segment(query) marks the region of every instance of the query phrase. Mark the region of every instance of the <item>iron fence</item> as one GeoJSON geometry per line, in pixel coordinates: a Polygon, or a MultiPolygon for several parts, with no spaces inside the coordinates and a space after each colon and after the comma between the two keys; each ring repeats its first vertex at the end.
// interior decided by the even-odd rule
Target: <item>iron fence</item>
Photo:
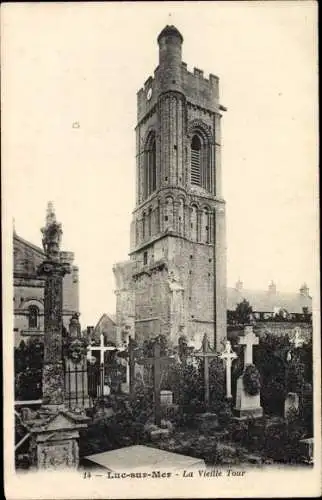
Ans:
{"type": "Polygon", "coordinates": [[[97,399],[104,395],[104,365],[94,365],[88,364],[87,367],[77,365],[73,368],[64,366],[64,381],[65,403],[69,408],[82,406],[83,407],[93,407],[97,399]]]}

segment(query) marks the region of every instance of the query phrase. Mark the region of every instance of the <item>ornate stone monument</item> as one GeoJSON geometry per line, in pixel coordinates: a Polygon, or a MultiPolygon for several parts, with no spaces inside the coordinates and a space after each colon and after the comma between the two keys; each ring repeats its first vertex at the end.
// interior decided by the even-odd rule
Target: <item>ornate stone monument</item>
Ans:
{"type": "Polygon", "coordinates": [[[244,335],[238,338],[240,344],[245,346],[244,355],[244,369],[242,374],[237,381],[236,401],[234,411],[236,417],[244,419],[248,417],[258,418],[263,416],[263,410],[260,403],[260,386],[259,373],[253,362],[253,345],[257,345],[259,342],[258,338],[253,332],[253,326],[245,326],[244,335]]]}
{"type": "Polygon", "coordinates": [[[89,420],[81,410],[72,412],[67,410],[65,404],[65,395],[63,361],[62,283],[63,276],[70,271],[68,265],[61,263],[60,258],[60,244],[62,232],[61,224],[57,223],[52,203],[48,203],[46,226],[42,229],[43,237],[43,245],[46,256],[45,261],[39,266],[38,273],[45,279],[44,306],[44,355],[43,378],[43,404],[39,411],[35,412],[25,423],[30,433],[30,451],[32,466],[38,469],[77,468],[79,461],[78,446],[79,430],[86,427],[89,420]]]}
{"type": "Polygon", "coordinates": [[[87,363],[87,342],[85,338],[81,336],[81,326],[79,320],[79,314],[75,313],[72,317],[69,324],[69,335],[66,340],[64,357],[65,367],[65,402],[71,410],[75,410],[89,408],[88,384],[87,363]]]}

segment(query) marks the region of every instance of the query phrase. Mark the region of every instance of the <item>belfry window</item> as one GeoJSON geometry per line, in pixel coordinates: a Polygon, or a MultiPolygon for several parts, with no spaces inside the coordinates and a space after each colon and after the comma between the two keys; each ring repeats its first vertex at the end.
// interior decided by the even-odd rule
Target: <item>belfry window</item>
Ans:
{"type": "Polygon", "coordinates": [[[30,305],[28,309],[28,324],[29,328],[36,328],[38,327],[38,323],[39,311],[38,307],[34,305],[30,305]]]}
{"type": "Polygon", "coordinates": [[[212,164],[212,143],[210,138],[203,129],[199,128],[193,132],[190,147],[190,176],[191,184],[199,186],[208,191],[214,192],[214,184],[213,180],[214,174],[212,164]]]}
{"type": "Polygon", "coordinates": [[[192,139],[191,146],[191,183],[195,185],[201,185],[201,142],[200,137],[196,134],[195,134],[192,139]]]}
{"type": "Polygon", "coordinates": [[[143,191],[144,195],[144,199],[146,198],[156,190],[156,143],[155,136],[154,132],[151,132],[148,137],[144,153],[144,189],[143,191]]]}

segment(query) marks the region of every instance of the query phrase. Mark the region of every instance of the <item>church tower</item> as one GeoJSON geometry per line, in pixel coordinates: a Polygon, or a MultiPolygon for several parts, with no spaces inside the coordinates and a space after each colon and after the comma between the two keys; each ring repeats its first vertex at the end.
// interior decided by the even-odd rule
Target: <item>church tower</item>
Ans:
{"type": "Polygon", "coordinates": [[[200,347],[203,334],[207,333],[211,343],[215,343],[217,350],[221,350],[221,342],[226,336],[226,270],[225,205],[221,190],[221,146],[220,125],[222,113],[226,109],[219,104],[219,78],[211,74],[206,78],[201,70],[195,68],[193,73],[188,71],[186,63],[182,62],[182,51],[183,37],[174,26],[166,26],[158,36],[159,54],[159,65],[137,93],[136,159],[136,204],[131,225],[130,264],[122,263],[114,265],[117,287],[117,317],[120,315],[125,296],[136,336],[140,340],[163,333],[176,343],[179,335],[186,335],[190,342],[200,347]],[[128,306],[130,295],[132,307],[128,306]]]}

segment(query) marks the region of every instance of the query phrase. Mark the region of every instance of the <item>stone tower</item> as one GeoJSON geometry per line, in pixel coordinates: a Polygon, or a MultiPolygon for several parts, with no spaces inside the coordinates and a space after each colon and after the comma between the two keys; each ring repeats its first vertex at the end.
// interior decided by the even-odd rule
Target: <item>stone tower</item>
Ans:
{"type": "Polygon", "coordinates": [[[137,93],[136,159],[136,204],[131,225],[131,239],[130,262],[115,264],[114,271],[116,279],[117,319],[122,317],[123,327],[126,322],[128,330],[133,328],[138,341],[160,333],[166,335],[175,342],[182,333],[199,348],[204,332],[216,345],[217,350],[222,350],[221,342],[226,336],[226,270],[225,205],[221,190],[221,148],[220,125],[222,113],[226,109],[219,104],[219,78],[211,74],[206,79],[202,71],[195,68],[193,73],[188,71],[186,63],[182,62],[182,49],[183,37],[174,26],[166,26],[158,36],[159,54],[159,65],[137,93]],[[128,309],[128,321],[124,321],[124,309],[128,309]]]}

